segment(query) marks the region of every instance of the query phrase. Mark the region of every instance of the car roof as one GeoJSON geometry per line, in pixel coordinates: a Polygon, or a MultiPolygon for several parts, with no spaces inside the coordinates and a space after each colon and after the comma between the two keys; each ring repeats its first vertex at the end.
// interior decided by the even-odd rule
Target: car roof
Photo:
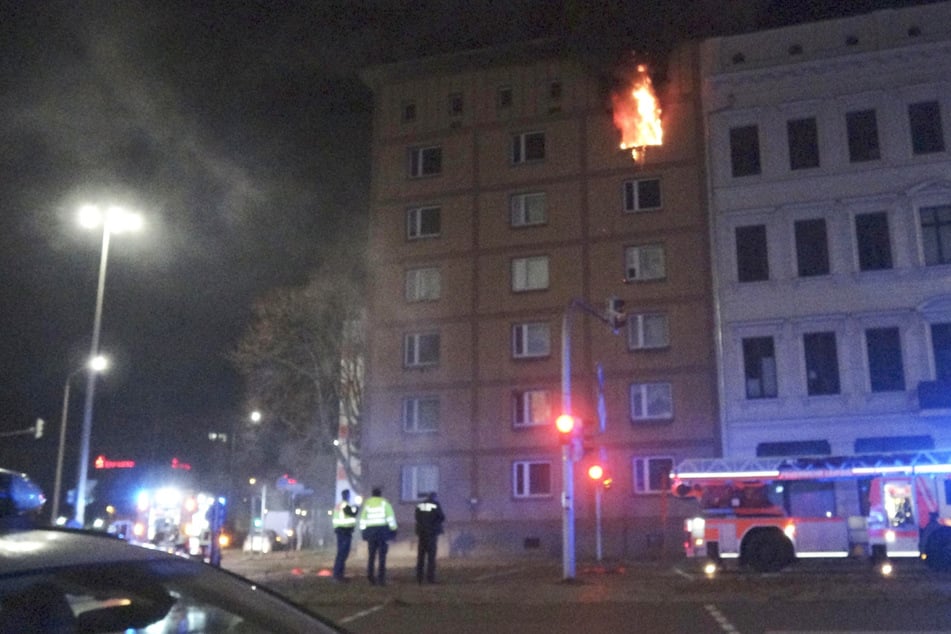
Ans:
{"type": "Polygon", "coordinates": [[[158,550],[132,545],[112,536],[78,530],[54,528],[35,528],[22,530],[0,531],[0,575],[44,569],[99,563],[135,562],[162,559],[178,560],[185,564],[194,562],[158,550]]]}

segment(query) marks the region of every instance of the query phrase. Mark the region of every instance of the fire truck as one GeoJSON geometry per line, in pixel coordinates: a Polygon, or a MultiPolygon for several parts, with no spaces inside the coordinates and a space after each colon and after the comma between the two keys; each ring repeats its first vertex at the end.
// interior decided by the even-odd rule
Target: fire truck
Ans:
{"type": "Polygon", "coordinates": [[[934,451],[926,452],[826,457],[799,457],[740,459],[696,459],[682,461],[671,474],[671,490],[676,497],[696,499],[699,513],[685,521],[685,550],[687,557],[707,559],[713,570],[727,559],[736,559],[740,566],[762,572],[779,570],[800,558],[838,558],[870,556],[873,561],[885,563],[894,558],[921,558],[933,569],[951,571],[951,451],[934,451]]]}
{"type": "Polygon", "coordinates": [[[137,500],[137,517],[132,532],[133,541],[176,553],[208,559],[211,555],[215,513],[209,511],[221,506],[222,502],[213,495],[172,487],[141,490],[137,500]]]}

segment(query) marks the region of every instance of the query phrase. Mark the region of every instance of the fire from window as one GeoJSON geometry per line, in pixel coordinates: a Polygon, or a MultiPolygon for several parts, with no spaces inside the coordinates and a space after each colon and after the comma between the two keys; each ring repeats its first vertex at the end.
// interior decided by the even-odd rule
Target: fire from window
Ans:
{"type": "Polygon", "coordinates": [[[645,64],[640,64],[630,85],[623,92],[612,94],[613,114],[614,124],[621,133],[620,149],[630,151],[635,162],[641,162],[647,146],[662,145],[663,135],[661,119],[661,109],[645,64]]]}

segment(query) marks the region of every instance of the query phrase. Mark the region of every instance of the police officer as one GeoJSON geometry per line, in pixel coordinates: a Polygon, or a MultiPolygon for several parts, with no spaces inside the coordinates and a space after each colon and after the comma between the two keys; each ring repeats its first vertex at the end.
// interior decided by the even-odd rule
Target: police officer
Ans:
{"type": "Polygon", "coordinates": [[[337,549],[333,569],[333,578],[339,582],[345,582],[345,564],[351,549],[352,534],[356,525],[357,508],[349,504],[350,492],[347,488],[341,492],[341,501],[335,506],[332,518],[332,523],[336,537],[337,549]]]}
{"type": "Polygon", "coordinates": [[[359,524],[363,539],[368,542],[367,576],[372,585],[385,585],[386,565],[386,557],[388,549],[388,541],[396,536],[397,524],[392,506],[389,501],[382,497],[382,491],[380,487],[374,487],[370,497],[364,501],[359,514],[359,524]],[[376,567],[377,556],[380,564],[376,567]]]}
{"type": "Polygon", "coordinates": [[[436,499],[436,492],[430,492],[423,501],[417,504],[415,510],[416,534],[418,538],[417,567],[416,565],[417,580],[420,585],[423,581],[424,567],[428,583],[435,583],[435,573],[438,536],[443,532],[443,524],[445,520],[445,515],[439,503],[436,499]]]}

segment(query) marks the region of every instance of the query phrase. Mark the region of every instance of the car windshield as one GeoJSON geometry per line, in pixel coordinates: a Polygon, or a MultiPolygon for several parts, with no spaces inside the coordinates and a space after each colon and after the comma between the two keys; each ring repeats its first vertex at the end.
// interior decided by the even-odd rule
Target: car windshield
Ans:
{"type": "MultiPolygon", "coordinates": [[[[245,633],[322,631],[316,618],[296,608],[278,597],[239,578],[211,567],[171,559],[74,566],[0,577],[0,634],[27,632],[105,632],[130,633],[225,632],[245,633]]],[[[329,626],[325,631],[337,631],[329,626]]]]}

